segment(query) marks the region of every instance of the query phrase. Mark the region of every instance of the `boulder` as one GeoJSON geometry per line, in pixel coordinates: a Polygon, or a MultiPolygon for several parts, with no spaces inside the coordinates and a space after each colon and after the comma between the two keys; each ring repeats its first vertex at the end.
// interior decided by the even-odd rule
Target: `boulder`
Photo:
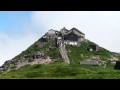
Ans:
{"type": "Polygon", "coordinates": [[[99,56],[91,56],[90,59],[93,60],[97,60],[98,61],[100,59],[99,56]]]}
{"type": "Polygon", "coordinates": [[[111,57],[107,60],[113,61],[117,61],[120,60],[116,57],[112,55],[109,56],[111,57]]]}

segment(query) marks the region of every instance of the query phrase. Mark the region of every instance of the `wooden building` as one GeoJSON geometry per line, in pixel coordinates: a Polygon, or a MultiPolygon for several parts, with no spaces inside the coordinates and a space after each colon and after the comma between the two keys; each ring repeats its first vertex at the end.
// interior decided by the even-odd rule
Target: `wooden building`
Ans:
{"type": "Polygon", "coordinates": [[[63,42],[65,43],[63,44],[69,45],[80,46],[80,42],[84,40],[85,40],[85,34],[80,31],[77,29],[73,27],[71,30],[67,30],[64,26],[60,31],[54,30],[52,29],[47,32],[41,39],[42,42],[48,42],[52,40],[56,40],[57,42],[58,43],[62,41],[63,42]]]}
{"type": "Polygon", "coordinates": [[[76,28],[72,28],[72,29],[65,33],[64,38],[64,40],[65,44],[70,45],[74,45],[79,46],[81,41],[83,41],[85,38],[85,34],[81,32],[77,29],[76,28]]]}
{"type": "Polygon", "coordinates": [[[89,45],[89,48],[87,48],[91,51],[96,50],[94,51],[99,51],[99,46],[95,44],[89,45]]]}
{"type": "Polygon", "coordinates": [[[42,42],[48,42],[56,39],[60,34],[58,31],[52,29],[48,31],[41,39],[42,42]]]}

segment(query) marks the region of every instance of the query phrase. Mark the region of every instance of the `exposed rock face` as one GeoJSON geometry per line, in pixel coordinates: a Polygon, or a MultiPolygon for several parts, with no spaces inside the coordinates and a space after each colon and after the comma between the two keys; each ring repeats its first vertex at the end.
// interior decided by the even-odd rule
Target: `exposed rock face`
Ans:
{"type": "Polygon", "coordinates": [[[48,57],[44,54],[45,53],[41,51],[37,51],[32,54],[25,55],[19,58],[21,59],[17,60],[9,60],[5,61],[3,65],[1,66],[2,68],[12,66],[17,65],[21,63],[33,62],[35,59],[40,59],[41,58],[46,59],[48,57]]]}
{"type": "Polygon", "coordinates": [[[90,58],[91,60],[95,60],[98,61],[99,60],[99,56],[91,56],[90,58]]]}
{"type": "Polygon", "coordinates": [[[37,64],[48,64],[52,62],[53,62],[51,58],[49,57],[45,58],[47,59],[38,58],[40,59],[34,59],[34,61],[30,62],[22,62],[17,65],[16,64],[17,68],[15,69],[18,69],[23,66],[28,64],[32,65],[37,64]]]}
{"type": "Polygon", "coordinates": [[[49,45],[49,49],[52,49],[57,48],[51,45],[49,45]]]}
{"type": "Polygon", "coordinates": [[[94,60],[92,61],[97,61],[98,65],[101,67],[106,68],[106,61],[104,61],[100,60],[100,59],[99,55],[95,56],[91,56],[90,58],[91,59],[86,61],[91,61],[94,60]]]}
{"type": "Polygon", "coordinates": [[[9,60],[5,61],[5,63],[0,67],[5,67],[14,65],[14,61],[12,60],[9,60]]]}
{"type": "Polygon", "coordinates": [[[40,42],[39,46],[37,47],[41,48],[45,45],[46,45],[47,42],[40,42]]]}
{"type": "Polygon", "coordinates": [[[106,61],[103,61],[99,60],[99,66],[105,68],[106,68],[106,61]]]}
{"type": "Polygon", "coordinates": [[[116,57],[112,55],[111,55],[109,59],[108,60],[113,61],[117,61],[120,60],[116,57]]]}

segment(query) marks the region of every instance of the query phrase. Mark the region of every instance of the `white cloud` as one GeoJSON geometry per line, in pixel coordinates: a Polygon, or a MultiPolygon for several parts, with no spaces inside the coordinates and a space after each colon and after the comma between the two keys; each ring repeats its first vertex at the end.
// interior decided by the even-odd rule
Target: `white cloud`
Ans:
{"type": "Polygon", "coordinates": [[[112,51],[120,52],[120,43],[119,39],[120,31],[120,24],[119,26],[120,20],[120,12],[110,11],[111,12],[105,11],[82,11],[38,11],[33,11],[31,15],[31,19],[26,21],[24,20],[19,22],[23,23],[22,24],[21,26],[22,32],[17,35],[14,35],[14,33],[11,37],[10,34],[6,32],[0,32],[0,55],[0,65],[2,65],[4,61],[11,59],[15,56],[17,55],[27,48],[37,40],[50,29],[60,30],[61,28],[65,26],[68,29],[72,29],[70,28],[75,27],[82,31],[82,32],[86,34],[86,38],[109,50],[112,51]]]}
{"type": "Polygon", "coordinates": [[[21,53],[21,51],[25,50],[25,49],[35,42],[37,40],[38,36],[35,35],[37,34],[30,33],[26,34],[20,35],[20,37],[12,37],[12,38],[8,36],[5,34],[3,34],[2,37],[0,33],[0,37],[1,40],[0,45],[1,49],[0,52],[0,64],[1,66],[4,62],[5,61],[11,59],[15,56],[21,53]]]}
{"type": "Polygon", "coordinates": [[[71,27],[75,27],[77,28],[86,34],[86,38],[90,39],[91,41],[95,42],[101,46],[112,51],[120,52],[120,47],[119,49],[120,43],[119,39],[120,31],[120,24],[119,26],[120,20],[120,12],[110,11],[111,12],[105,11],[45,11],[41,11],[39,12],[33,12],[33,21],[37,23],[34,23],[39,26],[40,24],[44,26],[42,27],[46,27],[46,30],[53,28],[54,29],[60,29],[64,26],[69,29],[73,28],[71,27]]]}

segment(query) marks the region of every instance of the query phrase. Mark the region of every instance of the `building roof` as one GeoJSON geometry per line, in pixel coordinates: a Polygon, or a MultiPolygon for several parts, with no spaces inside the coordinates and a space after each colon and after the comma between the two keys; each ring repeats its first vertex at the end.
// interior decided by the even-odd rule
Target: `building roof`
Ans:
{"type": "Polygon", "coordinates": [[[80,36],[82,35],[80,34],[86,35],[77,29],[73,27],[72,29],[68,31],[65,35],[66,35],[72,32],[77,35],[80,36]]]}
{"type": "Polygon", "coordinates": [[[86,35],[84,33],[80,31],[76,28],[73,27],[71,30],[75,30],[84,35],[86,35]]]}
{"type": "Polygon", "coordinates": [[[80,61],[80,64],[83,65],[98,65],[97,61],[80,61]]]}

